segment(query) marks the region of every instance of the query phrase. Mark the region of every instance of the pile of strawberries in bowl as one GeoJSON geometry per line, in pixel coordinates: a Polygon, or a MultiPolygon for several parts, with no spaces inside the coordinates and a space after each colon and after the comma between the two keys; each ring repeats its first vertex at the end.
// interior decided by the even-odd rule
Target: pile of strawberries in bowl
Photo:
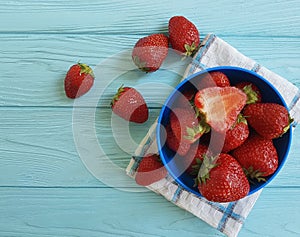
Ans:
{"type": "Polygon", "coordinates": [[[204,196],[208,201],[221,202],[228,202],[238,200],[254,193],[269,183],[278,173],[284,164],[290,148],[292,133],[290,127],[292,122],[285,103],[279,92],[267,81],[256,73],[242,68],[225,66],[213,68],[194,74],[180,83],[169,97],[163,107],[158,120],[157,133],[157,140],[160,158],[170,174],[181,186],[199,196],[204,196]]]}

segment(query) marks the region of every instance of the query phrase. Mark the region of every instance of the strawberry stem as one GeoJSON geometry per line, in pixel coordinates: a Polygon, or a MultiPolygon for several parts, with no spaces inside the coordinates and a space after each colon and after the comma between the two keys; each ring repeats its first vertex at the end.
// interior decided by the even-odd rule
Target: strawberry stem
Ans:
{"type": "Polygon", "coordinates": [[[80,74],[84,73],[87,74],[91,75],[93,78],[95,77],[92,69],[86,64],[78,62],[77,64],[79,65],[81,70],[80,69],[80,74]]]}
{"type": "Polygon", "coordinates": [[[259,98],[258,99],[258,94],[257,92],[253,90],[252,86],[250,84],[248,85],[247,85],[243,87],[243,91],[247,96],[247,100],[246,104],[252,104],[257,102],[259,98]]]}
{"type": "Polygon", "coordinates": [[[243,169],[245,174],[249,181],[249,182],[254,183],[254,180],[257,180],[259,182],[266,182],[266,179],[263,177],[264,173],[259,171],[260,170],[253,170],[255,169],[251,166],[247,169],[245,168],[243,169]]]}
{"type": "Polygon", "coordinates": [[[218,164],[216,162],[218,158],[218,156],[212,156],[204,155],[203,161],[199,171],[198,174],[197,179],[199,183],[201,183],[206,184],[206,180],[209,179],[209,174],[211,169],[215,168],[218,164]]]}
{"type": "Polygon", "coordinates": [[[114,106],[114,105],[119,99],[121,95],[124,91],[124,84],[123,84],[118,88],[117,92],[113,97],[111,103],[111,107],[114,106]]]}

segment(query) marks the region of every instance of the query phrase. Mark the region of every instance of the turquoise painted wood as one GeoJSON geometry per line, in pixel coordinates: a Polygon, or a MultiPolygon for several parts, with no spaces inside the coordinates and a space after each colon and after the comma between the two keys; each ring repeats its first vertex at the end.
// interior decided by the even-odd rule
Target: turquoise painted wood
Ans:
{"type": "MultiPolygon", "coordinates": [[[[88,142],[96,139],[110,159],[121,170],[125,168],[135,148],[159,113],[159,109],[169,92],[179,81],[187,62],[180,62],[171,67],[172,61],[165,62],[163,70],[147,75],[136,70],[130,60],[130,50],[138,38],[154,32],[167,32],[167,20],[174,15],[185,15],[197,25],[203,38],[207,33],[214,32],[242,52],[300,87],[300,1],[244,1],[238,0],[196,1],[163,1],[106,0],[24,1],[10,1],[2,0],[0,8],[0,187],[0,237],[64,236],[192,236],[224,236],[207,224],[170,203],[163,198],[141,187],[136,187],[133,181],[125,176],[125,171],[119,176],[107,177],[117,184],[113,187],[93,176],[86,168],[78,152],[74,131],[80,125],[77,121],[84,121],[88,124],[94,124],[96,137],[85,129],[80,135],[88,142]],[[120,137],[127,137],[126,131],[121,127],[123,123],[112,115],[109,106],[110,99],[118,86],[122,84],[136,86],[142,91],[150,108],[150,120],[142,125],[130,125],[128,131],[134,143],[125,149],[114,138],[115,133],[120,137]],[[96,85],[89,94],[75,102],[65,97],[63,89],[63,79],[68,67],[79,60],[97,69],[96,85]],[[101,65],[114,68],[116,73],[102,75],[101,65]],[[107,65],[113,57],[118,59],[118,66],[107,65]],[[78,115],[80,120],[74,119],[74,114],[78,115]]],[[[243,237],[262,236],[300,236],[300,161],[300,129],[296,127],[290,155],[286,165],[277,178],[265,189],[249,216],[239,236],[243,237]]],[[[104,161],[103,166],[109,165],[110,161],[104,161]]]]}

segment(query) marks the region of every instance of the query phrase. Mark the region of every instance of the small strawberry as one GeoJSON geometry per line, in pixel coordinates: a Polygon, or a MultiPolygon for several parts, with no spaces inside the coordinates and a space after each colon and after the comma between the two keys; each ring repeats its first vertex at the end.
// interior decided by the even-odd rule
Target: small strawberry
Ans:
{"type": "Polygon", "coordinates": [[[125,87],[121,86],[116,93],[113,98],[111,104],[112,111],[119,116],[128,121],[129,121],[137,123],[143,123],[148,120],[148,114],[149,114],[147,105],[144,99],[140,93],[135,89],[130,87],[125,87]]]}
{"type": "Polygon", "coordinates": [[[273,103],[257,103],[253,104],[250,104],[245,107],[243,113],[247,120],[249,124],[257,133],[266,138],[271,139],[277,138],[281,136],[286,132],[287,132],[289,128],[292,121],[289,116],[287,109],[283,106],[279,104],[273,103]]]}
{"type": "Polygon", "coordinates": [[[186,89],[188,90],[184,90],[178,97],[176,101],[176,106],[179,107],[184,108],[188,107],[193,106],[194,101],[193,100],[194,97],[196,93],[196,91],[192,89],[186,89]]]}
{"type": "Polygon", "coordinates": [[[187,169],[187,173],[192,176],[197,176],[198,173],[203,161],[204,157],[206,154],[208,150],[208,146],[203,144],[196,144],[198,143],[191,145],[191,148],[184,158],[189,165],[187,169]]]}
{"type": "Polygon", "coordinates": [[[209,87],[226,87],[230,86],[230,82],[228,77],[223,73],[218,71],[214,71],[214,72],[205,73],[203,79],[202,77],[197,86],[198,90],[203,89],[209,87]]]}
{"type": "Polygon", "coordinates": [[[257,86],[250,82],[241,82],[237,84],[234,86],[242,90],[247,96],[247,104],[258,103],[260,103],[262,99],[261,92],[257,86]]]}
{"type": "Polygon", "coordinates": [[[246,103],[247,98],[246,94],[239,89],[234,87],[210,87],[198,91],[195,97],[195,105],[201,113],[205,116],[205,120],[215,131],[223,133],[230,129],[235,122],[239,113],[240,113],[246,103]]]}
{"type": "Polygon", "coordinates": [[[176,136],[174,135],[170,125],[168,124],[166,127],[166,136],[167,134],[166,140],[166,144],[168,147],[168,148],[177,153],[181,156],[183,156],[187,154],[190,148],[191,144],[183,141],[182,140],[178,140],[176,136]]]}
{"type": "Polygon", "coordinates": [[[249,130],[248,126],[247,121],[240,113],[237,120],[234,124],[226,133],[223,147],[222,152],[225,153],[226,153],[238,147],[245,142],[249,135],[249,130]]]}
{"type": "Polygon", "coordinates": [[[276,149],[273,144],[272,140],[264,138],[256,134],[252,134],[244,143],[233,151],[232,155],[234,156],[244,169],[246,173],[249,177],[251,179],[255,178],[259,181],[264,180],[263,178],[274,173],[278,166],[278,155],[276,149]]]}
{"type": "Polygon", "coordinates": [[[94,75],[92,69],[87,65],[82,63],[78,63],[72,66],[71,66],[67,73],[65,77],[64,83],[64,87],[67,98],[68,97],[72,99],[78,98],[88,92],[93,85],[94,81],[94,75]]]}
{"type": "Polygon", "coordinates": [[[147,72],[153,72],[159,69],[163,62],[167,56],[168,52],[168,37],[163,34],[153,34],[146,37],[144,37],[138,40],[135,45],[132,52],[132,57],[133,61],[140,70],[147,72]]]}
{"type": "Polygon", "coordinates": [[[206,127],[200,123],[194,110],[191,106],[186,108],[177,108],[173,109],[170,115],[170,123],[173,133],[177,139],[177,140],[182,141],[188,143],[193,143],[197,140],[205,133],[208,131],[208,127],[206,127]]]}
{"type": "Polygon", "coordinates": [[[241,166],[231,155],[222,153],[215,157],[205,156],[198,174],[197,178],[199,191],[207,200],[215,202],[230,202],[238,200],[244,197],[249,193],[250,187],[249,183],[245,175],[241,166]]]}
{"type": "Polygon", "coordinates": [[[155,154],[151,154],[153,155],[148,155],[142,158],[142,159],[137,170],[137,172],[135,178],[136,183],[143,186],[147,186],[162,179],[167,176],[167,171],[166,169],[161,162],[160,157],[155,154]]]}
{"type": "Polygon", "coordinates": [[[192,55],[197,48],[198,48],[200,41],[199,34],[198,30],[194,24],[184,17],[182,16],[172,16],[174,17],[170,18],[168,27],[169,31],[169,37],[172,48],[181,52],[188,56],[192,55]]]}

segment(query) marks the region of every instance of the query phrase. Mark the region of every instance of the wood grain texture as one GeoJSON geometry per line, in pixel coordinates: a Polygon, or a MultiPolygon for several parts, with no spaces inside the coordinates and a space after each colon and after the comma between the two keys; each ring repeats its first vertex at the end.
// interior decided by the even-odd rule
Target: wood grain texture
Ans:
{"type": "Polygon", "coordinates": [[[120,1],[120,0],[108,1],[110,0],[86,1],[84,5],[80,0],[63,2],[57,1],[25,1],[18,0],[16,1],[5,1],[2,5],[0,17],[0,31],[7,33],[22,32],[67,34],[70,33],[103,34],[111,33],[120,35],[123,34],[147,34],[150,32],[161,32],[167,30],[167,23],[170,17],[174,15],[185,15],[195,23],[201,30],[201,32],[209,32],[213,29],[217,33],[228,35],[246,35],[251,36],[255,35],[266,36],[275,36],[282,35],[295,37],[299,36],[299,5],[296,0],[286,1],[266,1],[262,2],[238,0],[212,1],[199,1],[197,2],[190,0],[184,2],[177,0],[171,2],[156,0],[150,2],[146,1],[137,2],[134,0],[120,1]],[[18,15],[17,19],[14,14],[18,15]]]}
{"type": "MultiPolygon", "coordinates": [[[[81,144],[76,144],[74,140],[74,130],[79,125],[72,121],[72,108],[45,108],[15,108],[1,109],[0,126],[1,137],[0,158],[1,162],[0,171],[0,186],[28,186],[41,187],[48,186],[53,187],[58,186],[73,187],[105,187],[105,185],[89,173],[84,166],[81,159],[85,160],[85,157],[80,155],[77,151],[76,146],[81,146],[81,144]],[[21,118],[18,114],[22,114],[21,118]]],[[[110,109],[99,108],[91,115],[88,108],[80,108],[79,121],[84,121],[84,124],[91,124],[95,127],[96,137],[88,130],[82,130],[81,134],[86,141],[92,141],[96,139],[109,160],[100,159],[104,166],[111,161],[119,167],[125,169],[131,156],[141,140],[156,118],[159,113],[159,109],[150,109],[150,119],[145,124],[141,125],[128,124],[114,115],[112,119],[112,113],[110,109]]],[[[298,126],[295,131],[289,158],[285,166],[276,179],[271,182],[270,186],[281,188],[284,187],[299,187],[300,181],[299,171],[300,165],[298,158],[300,155],[300,135],[298,126]]],[[[128,187],[133,186],[131,182],[126,179],[119,183],[119,187],[128,187]]],[[[121,178],[112,176],[111,179],[119,180],[121,178]]]]}
{"type": "MultiPolygon", "coordinates": [[[[171,89],[167,87],[163,87],[155,84],[160,83],[174,87],[180,79],[188,62],[183,62],[171,52],[168,61],[163,65],[164,69],[151,74],[146,74],[138,71],[131,61],[130,50],[139,36],[98,36],[78,35],[74,34],[66,36],[50,35],[5,35],[0,38],[1,47],[0,68],[2,72],[0,87],[0,106],[73,106],[74,101],[66,98],[64,93],[63,82],[66,72],[71,65],[79,61],[90,64],[97,72],[96,85],[88,96],[101,100],[99,106],[108,106],[112,96],[121,84],[140,86],[147,101],[155,104],[163,102],[171,89]],[[144,83],[154,83],[151,87],[141,85],[144,83]],[[104,91],[103,95],[100,96],[98,91],[104,91]],[[110,45],[115,45],[112,50],[110,45]],[[105,72],[100,70],[106,68],[105,72]]],[[[300,83],[299,75],[300,71],[300,38],[229,37],[223,37],[226,41],[234,46],[244,54],[291,81],[299,87],[300,83]]],[[[81,103],[82,106],[91,106],[87,103],[81,103]]]]}
{"type": "MultiPolygon", "coordinates": [[[[224,236],[194,216],[165,201],[163,197],[150,192],[140,193],[123,192],[109,188],[104,190],[95,188],[83,189],[74,188],[64,189],[57,188],[51,189],[43,188],[33,189],[29,188],[17,189],[0,189],[0,204],[1,208],[0,223],[0,236],[63,236],[132,236],[136,237],[145,236],[161,237],[198,236],[203,237],[224,236]]],[[[291,205],[286,206],[283,190],[279,189],[267,188],[262,194],[239,236],[244,237],[268,236],[272,237],[283,236],[299,236],[300,232],[297,218],[300,208],[298,204],[300,196],[298,189],[290,188],[283,189],[291,205]],[[266,224],[266,215],[270,217],[266,224]],[[274,228],[278,232],[273,232],[274,228]]]]}

